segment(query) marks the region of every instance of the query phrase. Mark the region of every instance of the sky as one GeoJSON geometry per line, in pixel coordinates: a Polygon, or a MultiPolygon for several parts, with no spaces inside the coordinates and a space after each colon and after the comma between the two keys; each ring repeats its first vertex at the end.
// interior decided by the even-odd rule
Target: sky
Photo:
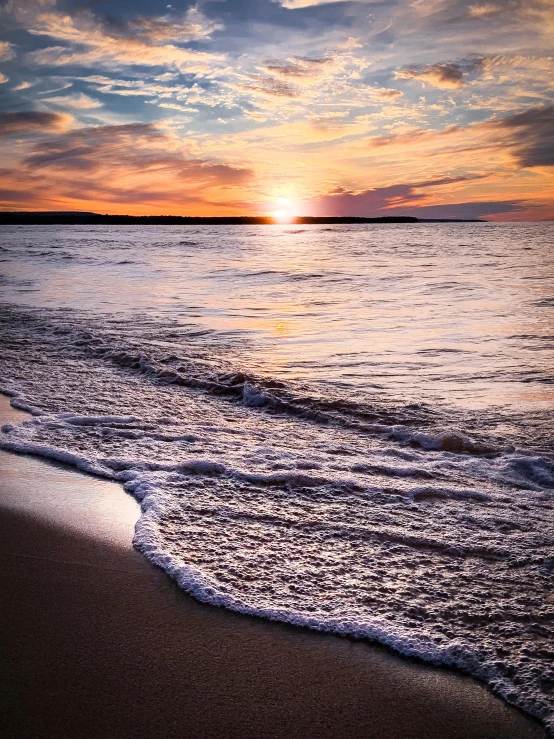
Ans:
{"type": "Polygon", "coordinates": [[[199,215],[267,215],[360,216],[409,215],[427,218],[483,218],[499,221],[554,219],[554,0],[393,0],[385,2],[361,0],[205,0],[167,4],[143,0],[77,1],[73,0],[0,0],[0,210],[92,211],[105,213],[199,215]]]}

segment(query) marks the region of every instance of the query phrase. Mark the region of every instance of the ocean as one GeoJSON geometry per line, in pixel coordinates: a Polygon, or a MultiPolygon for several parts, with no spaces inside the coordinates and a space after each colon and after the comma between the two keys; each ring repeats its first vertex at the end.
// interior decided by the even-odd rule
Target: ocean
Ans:
{"type": "Polygon", "coordinates": [[[554,736],[554,255],[551,223],[425,223],[341,226],[4,226],[0,232],[0,391],[11,396],[13,405],[31,413],[30,421],[3,426],[0,447],[50,458],[117,481],[142,503],[135,534],[134,546],[199,600],[265,618],[380,642],[406,655],[469,672],[507,700],[542,720],[554,736]]]}

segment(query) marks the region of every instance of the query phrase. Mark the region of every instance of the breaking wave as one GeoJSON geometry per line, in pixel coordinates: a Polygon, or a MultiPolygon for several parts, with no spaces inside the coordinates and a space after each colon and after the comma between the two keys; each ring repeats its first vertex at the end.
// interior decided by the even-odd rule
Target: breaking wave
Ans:
{"type": "Polygon", "coordinates": [[[420,403],[399,404],[382,392],[355,397],[339,389],[267,377],[240,366],[231,346],[195,325],[176,327],[172,321],[91,315],[69,310],[24,309],[6,305],[0,318],[0,390],[11,396],[12,404],[31,413],[30,420],[2,427],[1,448],[47,457],[117,481],[141,502],[142,513],[135,532],[135,546],[197,599],[237,611],[325,631],[378,640],[404,654],[465,670],[488,684],[498,694],[541,719],[554,733],[554,603],[551,595],[554,576],[554,460],[545,447],[538,451],[499,433],[466,431],[464,415],[420,403]]]}

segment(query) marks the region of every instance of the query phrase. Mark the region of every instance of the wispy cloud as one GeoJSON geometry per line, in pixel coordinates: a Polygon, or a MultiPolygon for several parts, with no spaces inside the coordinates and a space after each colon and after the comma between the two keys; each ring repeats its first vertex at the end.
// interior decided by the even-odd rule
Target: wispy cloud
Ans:
{"type": "Polygon", "coordinates": [[[533,108],[517,114],[484,124],[489,129],[500,132],[502,139],[502,145],[511,147],[521,167],[554,167],[554,106],[533,108]]]}
{"type": "Polygon", "coordinates": [[[41,133],[67,129],[71,121],[71,117],[65,114],[61,113],[34,111],[21,111],[17,112],[12,112],[0,113],[0,136],[6,136],[15,134],[19,135],[41,133]]]}
{"type": "Polygon", "coordinates": [[[8,61],[13,59],[16,55],[15,49],[15,45],[10,43],[6,41],[0,41],[0,62],[8,61]]]}
{"type": "Polygon", "coordinates": [[[33,83],[32,83],[28,81],[24,81],[11,88],[15,92],[22,91],[28,89],[33,86],[33,83]]]}
{"type": "MultiPolygon", "coordinates": [[[[178,139],[152,124],[140,124],[104,126],[76,130],[48,139],[33,147],[17,169],[3,171],[3,179],[11,193],[18,192],[30,206],[55,200],[76,206],[88,201],[103,205],[139,203],[156,207],[172,207],[181,212],[191,204],[198,206],[209,202],[209,198],[245,185],[252,179],[253,173],[249,168],[189,156],[178,139]]],[[[18,120],[0,118],[0,131],[10,126],[13,131],[17,122],[19,133],[24,125],[44,126],[55,122],[56,114],[19,115],[18,120]]]]}
{"type": "MultiPolygon", "coordinates": [[[[284,8],[291,9],[298,9],[323,5],[334,3],[347,2],[355,2],[356,0],[277,0],[284,8]]],[[[357,0],[359,2],[371,2],[374,0],[357,0]]]]}
{"type": "Polygon", "coordinates": [[[294,98],[300,96],[300,89],[295,85],[287,81],[259,75],[250,75],[248,83],[243,83],[236,85],[239,89],[248,91],[257,92],[262,94],[272,96],[294,98]]]}
{"type": "Polygon", "coordinates": [[[411,208],[427,201],[428,197],[425,190],[463,183],[481,176],[461,176],[456,177],[437,178],[413,183],[406,183],[357,191],[349,190],[343,187],[336,187],[327,194],[315,200],[308,209],[318,215],[331,215],[366,216],[370,217],[391,214],[387,211],[411,208]]]}
{"type": "Polygon", "coordinates": [[[49,103],[70,108],[84,110],[88,110],[102,107],[103,103],[82,93],[72,95],[58,96],[46,98],[42,98],[42,103],[49,103]]]}
{"type": "Polygon", "coordinates": [[[464,60],[457,62],[447,62],[431,64],[420,68],[414,67],[398,70],[395,74],[396,79],[415,79],[442,89],[455,89],[463,87],[467,84],[469,75],[473,73],[479,73],[483,67],[483,59],[479,57],[464,60]]]}
{"type": "Polygon", "coordinates": [[[66,44],[43,48],[27,53],[27,61],[36,65],[61,66],[74,65],[117,69],[127,65],[169,66],[195,74],[201,74],[210,71],[213,65],[221,60],[221,55],[184,47],[185,43],[206,39],[221,25],[208,19],[195,7],[180,16],[143,17],[139,16],[122,21],[97,16],[90,10],[86,9],[70,14],[54,10],[34,13],[31,17],[20,9],[14,9],[14,17],[28,23],[27,30],[31,35],[47,37],[66,44]]]}
{"type": "Polygon", "coordinates": [[[267,73],[285,77],[285,78],[310,79],[318,79],[325,70],[325,68],[333,65],[333,58],[331,56],[313,59],[308,57],[293,57],[284,61],[276,60],[268,60],[265,64],[264,69],[267,73]]]}
{"type": "Polygon", "coordinates": [[[296,201],[348,209],[371,207],[392,212],[418,208],[418,212],[487,214],[499,218],[545,217],[554,210],[553,138],[554,10],[551,0],[334,0],[278,0],[199,2],[183,12],[145,0],[133,9],[122,0],[112,0],[108,15],[101,4],[59,0],[4,0],[0,5],[3,34],[0,53],[5,108],[3,161],[9,163],[10,202],[62,203],[70,207],[157,212],[226,211],[267,212],[267,201],[284,188],[296,201]]]}
{"type": "Polygon", "coordinates": [[[395,146],[404,149],[412,146],[427,147],[442,147],[446,145],[451,151],[467,150],[471,147],[474,151],[495,149],[502,155],[510,155],[520,167],[554,167],[554,106],[541,106],[500,118],[472,124],[464,128],[458,125],[450,126],[438,132],[420,128],[388,137],[375,137],[369,140],[369,146],[378,148],[395,146]]]}

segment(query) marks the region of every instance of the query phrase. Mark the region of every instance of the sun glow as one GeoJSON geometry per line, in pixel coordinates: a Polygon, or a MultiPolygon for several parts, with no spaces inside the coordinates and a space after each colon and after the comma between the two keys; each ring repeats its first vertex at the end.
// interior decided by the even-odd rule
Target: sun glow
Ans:
{"type": "Polygon", "coordinates": [[[277,209],[273,211],[273,218],[278,221],[287,223],[291,221],[294,217],[291,200],[289,198],[281,197],[276,201],[277,209]]]}

